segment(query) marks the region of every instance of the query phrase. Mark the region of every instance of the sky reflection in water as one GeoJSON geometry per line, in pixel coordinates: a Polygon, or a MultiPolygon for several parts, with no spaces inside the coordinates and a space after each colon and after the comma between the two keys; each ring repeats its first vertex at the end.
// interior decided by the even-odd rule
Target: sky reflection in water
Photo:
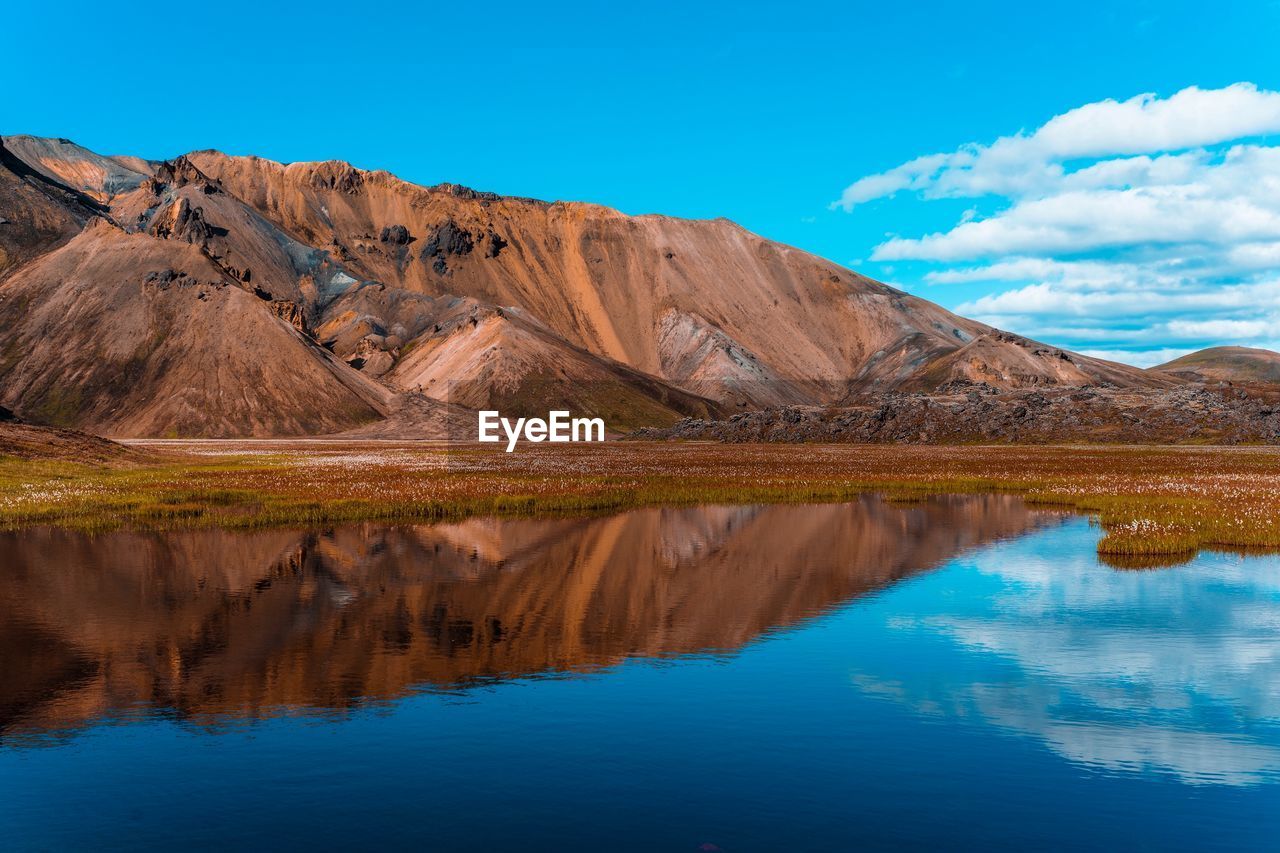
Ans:
{"type": "Polygon", "coordinates": [[[964,666],[937,666],[924,677],[905,681],[890,669],[857,671],[853,680],[864,691],[893,698],[921,713],[959,719],[976,719],[1008,731],[1033,737],[1063,757],[1096,769],[1120,772],[1165,771],[1188,783],[1244,785],[1276,779],[1280,762],[1280,560],[1205,554],[1186,566],[1152,570],[1113,570],[1099,566],[1077,524],[965,558],[934,581],[936,597],[905,612],[886,613],[884,631],[905,636],[919,656],[940,660],[962,657],[964,666]]]}

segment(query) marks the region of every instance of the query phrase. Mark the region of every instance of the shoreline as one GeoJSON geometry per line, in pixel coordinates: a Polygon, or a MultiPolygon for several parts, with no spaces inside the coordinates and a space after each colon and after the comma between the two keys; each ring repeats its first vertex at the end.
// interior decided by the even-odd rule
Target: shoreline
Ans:
{"type": "Polygon", "coordinates": [[[530,517],[611,512],[646,506],[763,503],[831,503],[875,493],[896,504],[940,494],[1010,493],[1021,495],[1029,504],[1079,512],[1095,518],[1105,532],[1097,551],[1108,559],[1158,563],[1189,558],[1201,550],[1280,550],[1280,448],[1262,446],[1050,445],[859,445],[608,442],[590,445],[525,445],[511,455],[489,447],[425,441],[293,438],[220,440],[132,439],[121,443],[152,454],[144,461],[128,460],[107,465],[0,457],[0,529],[50,526],[99,531],[123,527],[154,530],[212,527],[236,529],[365,521],[438,521],[481,515],[530,517]]]}

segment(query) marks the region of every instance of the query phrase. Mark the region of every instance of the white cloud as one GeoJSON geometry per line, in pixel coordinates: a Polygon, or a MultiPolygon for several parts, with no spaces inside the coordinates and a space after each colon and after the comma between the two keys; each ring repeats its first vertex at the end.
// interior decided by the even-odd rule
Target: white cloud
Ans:
{"type": "Polygon", "coordinates": [[[1028,281],[1051,282],[1074,289],[1148,289],[1155,286],[1171,287],[1184,280],[1184,276],[1168,265],[1155,261],[1144,265],[1094,261],[1064,261],[1041,257],[1012,257],[988,264],[931,271],[923,277],[929,284],[959,284],[981,282],[1023,282],[1028,281]]]}
{"type": "Polygon", "coordinates": [[[916,239],[894,238],[876,248],[872,259],[952,261],[1033,253],[1068,254],[1141,246],[1195,244],[1232,248],[1241,244],[1280,241],[1280,195],[1273,194],[1280,183],[1280,149],[1258,149],[1269,156],[1253,156],[1253,151],[1235,150],[1222,165],[1202,167],[1195,182],[1114,189],[1068,190],[1041,198],[1021,200],[990,218],[960,223],[950,230],[916,239]]]}
{"type": "MultiPolygon", "coordinates": [[[[1062,285],[1050,282],[1034,284],[981,297],[959,305],[957,311],[991,316],[1048,313],[1057,315],[1068,314],[1090,317],[1141,316],[1164,315],[1200,311],[1244,310],[1255,316],[1262,310],[1280,311],[1280,281],[1268,281],[1254,284],[1226,286],[1211,289],[1166,287],[1155,299],[1151,289],[1140,287],[1122,290],[1109,288],[1104,283],[1098,288],[1078,286],[1079,282],[1062,285]]],[[[1192,320],[1181,320],[1182,327],[1191,328],[1192,320]]]]}
{"type": "Polygon", "coordinates": [[[934,155],[918,158],[884,173],[864,177],[845,190],[841,203],[847,211],[856,204],[891,195],[906,189],[924,190],[939,171],[947,167],[959,157],[959,153],[951,155],[934,155]]]}
{"type": "Polygon", "coordinates": [[[1280,268],[1280,242],[1270,242],[1268,243],[1247,243],[1232,247],[1227,252],[1225,257],[1228,263],[1237,268],[1246,269],[1273,269],[1280,268]]]}
{"type": "Polygon", "coordinates": [[[1266,134],[1280,134],[1280,94],[1240,82],[1219,90],[1188,88],[1164,99],[1147,93],[1124,101],[1105,100],[1070,110],[1035,130],[920,158],[851,184],[837,204],[849,211],[868,201],[907,191],[924,198],[963,197],[979,201],[948,229],[918,236],[895,236],[875,247],[871,259],[878,262],[912,261],[936,265],[923,276],[929,284],[986,285],[989,292],[957,307],[960,312],[1029,335],[1059,334],[1054,343],[1109,342],[1108,350],[1142,361],[1162,346],[1182,350],[1184,344],[1258,343],[1280,338],[1280,147],[1267,145],[1266,134]],[[1153,348],[1139,353],[1127,348],[1144,344],[1153,348]]]}
{"type": "Polygon", "coordinates": [[[1210,338],[1234,338],[1255,339],[1280,334],[1280,316],[1273,314],[1265,319],[1243,320],[1221,319],[1199,320],[1173,320],[1165,326],[1173,336],[1193,339],[1210,338]]]}
{"type": "Polygon", "coordinates": [[[1085,354],[1142,367],[1161,363],[1208,345],[1239,344],[1275,349],[1280,338],[1280,280],[1216,287],[1197,284],[1144,286],[1144,278],[1136,276],[1137,286],[1123,289],[1108,287],[1102,279],[1096,284],[1067,275],[1053,280],[1000,291],[964,303],[957,307],[958,312],[999,328],[1012,329],[1047,341],[1064,342],[1085,354]]]}
{"type": "Polygon", "coordinates": [[[1053,118],[1036,131],[1001,138],[988,145],[972,143],[950,153],[922,156],[888,171],[859,179],[847,187],[837,205],[848,210],[859,204],[907,190],[924,191],[936,196],[972,197],[987,194],[1024,194],[1043,184],[1052,185],[1063,176],[1062,161],[1177,151],[1280,132],[1280,93],[1261,90],[1251,83],[1240,83],[1213,91],[1191,86],[1163,100],[1148,92],[1121,102],[1107,100],[1085,105],[1053,118]]]}
{"type": "Polygon", "coordinates": [[[1077,157],[1178,150],[1280,131],[1280,93],[1261,91],[1251,83],[1238,83],[1222,89],[1211,90],[1189,87],[1163,100],[1150,93],[1137,96],[1123,102],[1108,100],[1079,107],[1051,120],[1034,135],[1034,140],[1059,157],[1077,157]]]}

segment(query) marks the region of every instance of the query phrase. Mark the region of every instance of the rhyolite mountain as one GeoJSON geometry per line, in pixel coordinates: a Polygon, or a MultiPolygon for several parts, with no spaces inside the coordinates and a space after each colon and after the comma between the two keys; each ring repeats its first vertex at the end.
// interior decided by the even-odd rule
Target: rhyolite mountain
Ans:
{"type": "Polygon", "coordinates": [[[1092,385],[1134,389],[1175,387],[1187,379],[1079,355],[986,326],[795,248],[764,239],[727,220],[688,220],[656,215],[631,216],[597,205],[507,197],[447,184],[427,188],[338,161],[286,164],[201,150],[165,162],[95,154],[67,140],[14,136],[0,139],[0,400],[24,419],[118,436],[260,436],[318,434],[437,436],[457,413],[487,405],[543,411],[554,402],[604,417],[614,430],[787,404],[828,404],[870,393],[932,391],[962,381],[1009,389],[1092,385]]]}

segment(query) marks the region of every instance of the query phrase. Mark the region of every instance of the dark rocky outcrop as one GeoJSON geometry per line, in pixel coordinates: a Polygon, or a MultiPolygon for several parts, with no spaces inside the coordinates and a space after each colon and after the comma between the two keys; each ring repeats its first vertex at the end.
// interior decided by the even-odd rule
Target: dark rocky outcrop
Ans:
{"type": "Polygon", "coordinates": [[[473,249],[475,244],[475,238],[470,232],[459,225],[452,219],[448,219],[430,233],[422,250],[422,255],[424,259],[431,257],[460,256],[468,255],[473,249]]]}
{"type": "Polygon", "coordinates": [[[364,174],[349,164],[337,161],[329,161],[318,166],[311,175],[311,185],[318,189],[331,190],[345,194],[353,195],[359,192],[364,183],[364,174]]]}
{"type": "Polygon", "coordinates": [[[180,240],[207,249],[210,239],[226,236],[228,231],[208,222],[202,207],[192,205],[182,196],[168,210],[153,219],[150,230],[153,235],[165,239],[180,240]]]}
{"type": "Polygon", "coordinates": [[[1035,390],[1005,390],[981,383],[956,382],[936,394],[890,392],[869,396],[838,407],[789,406],[739,414],[722,421],[686,419],[666,430],[641,430],[632,437],[746,442],[947,443],[1280,443],[1280,392],[1246,391],[1228,386],[1185,386],[1172,389],[1062,388],[1035,390]]]}
{"type": "Polygon", "coordinates": [[[304,310],[298,303],[288,300],[272,300],[270,306],[273,313],[305,336],[314,337],[306,318],[304,310]]]}
{"type": "Polygon", "coordinates": [[[145,185],[149,186],[154,194],[159,195],[169,188],[179,188],[194,184],[198,186],[208,195],[216,194],[222,190],[217,182],[204,173],[185,156],[181,156],[157,166],[155,175],[145,185]]]}
{"type": "Polygon", "coordinates": [[[406,227],[402,225],[396,224],[388,226],[382,228],[379,238],[381,243],[402,246],[411,243],[414,239],[406,227]]]}
{"type": "Polygon", "coordinates": [[[434,185],[431,189],[447,193],[460,199],[486,201],[498,201],[502,199],[501,195],[492,192],[478,191],[462,185],[447,183],[434,185]]]}
{"type": "MultiPolygon", "coordinates": [[[[469,255],[475,247],[477,237],[452,219],[448,219],[429,233],[420,256],[423,261],[430,261],[433,271],[442,276],[448,273],[449,268],[447,258],[469,255]]],[[[490,251],[494,244],[490,240],[490,251]]]]}
{"type": "Polygon", "coordinates": [[[186,272],[175,270],[171,268],[150,272],[144,277],[144,284],[153,285],[158,289],[166,289],[170,286],[176,284],[183,285],[189,282],[194,282],[186,272]]]}
{"type": "Polygon", "coordinates": [[[490,230],[487,235],[488,244],[486,250],[485,256],[489,258],[497,258],[503,249],[509,245],[508,241],[495,232],[490,230]]]}

